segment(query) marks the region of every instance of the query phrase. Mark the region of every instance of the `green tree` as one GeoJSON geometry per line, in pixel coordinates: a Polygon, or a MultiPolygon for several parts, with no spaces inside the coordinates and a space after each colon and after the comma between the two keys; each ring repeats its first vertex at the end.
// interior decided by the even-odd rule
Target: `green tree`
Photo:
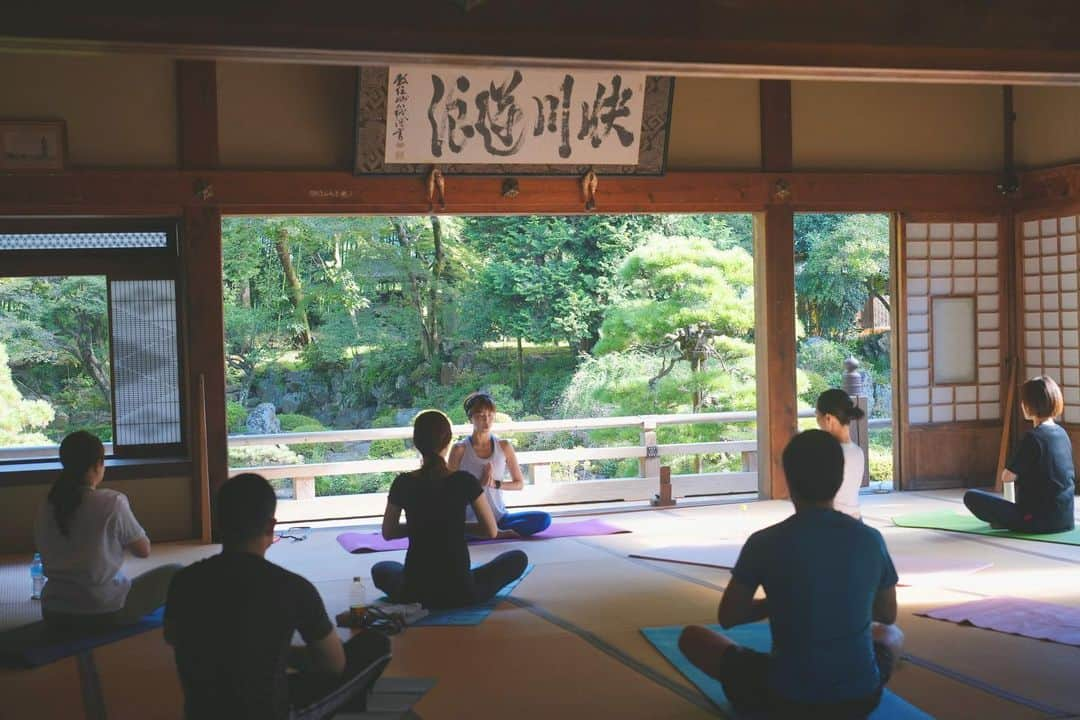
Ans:
{"type": "Polygon", "coordinates": [[[50,404],[42,400],[26,400],[15,385],[9,365],[9,357],[6,347],[0,342],[0,447],[46,445],[51,441],[43,434],[33,430],[45,428],[54,419],[54,412],[50,404]]]}
{"type": "Polygon", "coordinates": [[[620,276],[626,287],[627,298],[609,309],[601,329],[601,339],[595,349],[597,355],[613,352],[637,352],[652,355],[660,359],[660,366],[648,384],[653,389],[682,362],[690,369],[690,375],[684,386],[694,413],[711,402],[710,393],[735,377],[741,383],[752,383],[753,373],[746,363],[753,355],[753,262],[749,253],[738,247],[720,251],[711,241],[698,238],[678,238],[657,235],[627,257],[620,270],[620,276]]]}
{"type": "Polygon", "coordinates": [[[797,272],[796,285],[799,314],[808,334],[839,340],[847,339],[856,331],[855,318],[871,295],[884,299],[889,274],[889,216],[878,215],[846,215],[826,233],[818,235],[797,272]]]}

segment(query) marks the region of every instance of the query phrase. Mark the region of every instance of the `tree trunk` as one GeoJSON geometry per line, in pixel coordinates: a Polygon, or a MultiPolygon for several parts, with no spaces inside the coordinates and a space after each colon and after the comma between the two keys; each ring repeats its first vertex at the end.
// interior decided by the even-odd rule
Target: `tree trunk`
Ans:
{"type": "Polygon", "coordinates": [[[429,335],[432,348],[432,367],[438,378],[444,358],[441,343],[441,311],[440,284],[445,268],[445,260],[443,246],[442,224],[439,217],[432,215],[430,219],[433,234],[434,256],[431,268],[431,279],[428,295],[428,319],[429,335]]]}
{"type": "Polygon", "coordinates": [[[312,340],[309,321],[305,305],[305,300],[302,285],[292,263],[288,240],[287,229],[280,228],[274,238],[274,245],[285,274],[291,302],[293,306],[296,319],[300,327],[297,339],[301,347],[309,345],[312,340]]]}
{"type": "MultiPolygon", "coordinates": [[[[420,280],[415,273],[409,270],[407,274],[412,305],[416,311],[420,329],[420,343],[422,355],[425,361],[432,365],[435,352],[435,347],[431,338],[424,295],[420,284],[420,280]]],[[[407,256],[414,254],[413,242],[400,218],[392,217],[391,222],[397,236],[399,244],[407,256]]]]}
{"type": "Polygon", "coordinates": [[[523,344],[521,336],[517,336],[517,343],[518,367],[518,398],[522,397],[524,388],[524,365],[523,344]]]}

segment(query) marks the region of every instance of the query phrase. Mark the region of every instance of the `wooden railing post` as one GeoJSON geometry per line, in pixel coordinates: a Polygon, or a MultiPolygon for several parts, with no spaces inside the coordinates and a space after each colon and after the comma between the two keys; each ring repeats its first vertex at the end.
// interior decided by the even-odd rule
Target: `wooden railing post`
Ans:
{"type": "Polygon", "coordinates": [[[529,479],[533,485],[545,486],[551,484],[551,468],[550,464],[544,463],[535,463],[528,466],[529,479]]]}
{"type": "Polygon", "coordinates": [[[316,496],[315,478],[311,477],[304,478],[293,478],[292,481],[294,492],[294,500],[313,500],[316,496]]]}
{"type": "Polygon", "coordinates": [[[642,478],[660,480],[660,462],[657,441],[657,425],[655,419],[651,417],[643,417],[640,431],[641,443],[645,449],[646,453],[645,457],[639,460],[639,469],[642,478]]]}

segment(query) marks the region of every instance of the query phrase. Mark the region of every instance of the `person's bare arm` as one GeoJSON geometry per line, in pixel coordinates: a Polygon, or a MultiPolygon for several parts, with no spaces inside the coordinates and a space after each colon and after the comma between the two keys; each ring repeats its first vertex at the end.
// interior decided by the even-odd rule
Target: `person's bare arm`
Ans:
{"type": "Polygon", "coordinates": [[[148,537],[144,536],[129,543],[125,548],[134,556],[140,558],[149,558],[151,550],[151,545],[148,537]]]}
{"type": "Polygon", "coordinates": [[[506,467],[511,478],[510,481],[503,481],[501,485],[501,489],[506,490],[520,490],[524,488],[525,484],[524,477],[518,462],[515,451],[512,444],[509,440],[500,440],[506,461],[506,467]]]}
{"type": "Polygon", "coordinates": [[[478,522],[472,523],[466,523],[465,529],[467,534],[473,536],[493,539],[498,536],[499,530],[491,508],[484,494],[480,494],[471,504],[478,522]]]}
{"type": "Polygon", "coordinates": [[[755,588],[751,588],[733,579],[728,584],[722,596],[718,609],[718,621],[725,629],[740,625],[768,618],[767,602],[766,598],[754,598],[755,588]]]}
{"type": "Polygon", "coordinates": [[[872,610],[872,621],[890,625],[895,624],[897,617],[897,603],[895,586],[880,589],[876,594],[872,610]]]}
{"type": "Polygon", "coordinates": [[[309,644],[307,648],[312,670],[319,672],[339,675],[344,671],[346,663],[346,656],[341,639],[332,628],[329,633],[322,639],[309,644]]]}
{"type": "Polygon", "coordinates": [[[464,446],[455,443],[451,448],[451,449],[447,463],[450,471],[455,472],[460,469],[460,463],[464,453],[464,446]]]}
{"type": "Polygon", "coordinates": [[[391,540],[408,537],[407,527],[406,523],[401,522],[401,518],[402,508],[399,507],[388,501],[384,513],[382,524],[382,537],[386,540],[391,540]]]}

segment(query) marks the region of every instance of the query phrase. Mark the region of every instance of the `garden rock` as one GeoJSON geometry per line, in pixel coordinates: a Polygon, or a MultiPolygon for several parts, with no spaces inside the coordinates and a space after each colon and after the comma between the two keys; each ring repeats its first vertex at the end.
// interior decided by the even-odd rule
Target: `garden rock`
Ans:
{"type": "Polygon", "coordinates": [[[298,412],[303,402],[303,396],[298,392],[290,392],[282,396],[278,403],[278,407],[283,414],[293,414],[298,412]]]}
{"type": "Polygon", "coordinates": [[[416,416],[421,411],[420,408],[407,408],[398,411],[395,416],[395,426],[402,427],[410,426],[416,416]]]}
{"type": "Polygon", "coordinates": [[[261,403],[249,412],[246,425],[247,434],[277,434],[282,432],[280,422],[277,417],[275,406],[271,403],[261,403]]]}

